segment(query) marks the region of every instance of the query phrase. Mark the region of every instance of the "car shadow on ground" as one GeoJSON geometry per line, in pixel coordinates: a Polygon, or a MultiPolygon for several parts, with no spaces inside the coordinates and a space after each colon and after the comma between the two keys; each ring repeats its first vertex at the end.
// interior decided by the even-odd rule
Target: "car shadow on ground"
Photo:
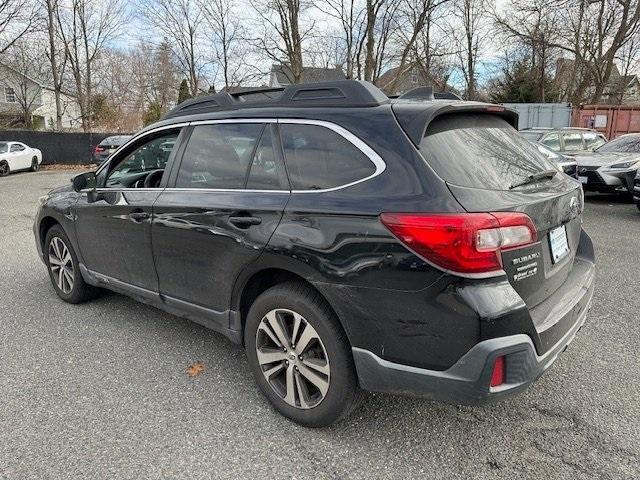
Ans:
{"type": "Polygon", "coordinates": [[[631,196],[626,194],[618,193],[605,193],[589,192],[585,192],[585,201],[589,203],[610,204],[629,204],[629,205],[633,204],[633,200],[631,196]]]}

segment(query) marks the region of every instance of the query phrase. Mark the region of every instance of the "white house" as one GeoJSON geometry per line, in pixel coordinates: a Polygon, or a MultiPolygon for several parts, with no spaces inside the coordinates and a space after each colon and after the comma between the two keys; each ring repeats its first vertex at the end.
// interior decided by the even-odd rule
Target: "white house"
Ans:
{"type": "MultiPolygon", "coordinates": [[[[32,78],[5,64],[0,63],[0,125],[13,127],[24,126],[26,115],[30,116],[32,125],[39,130],[53,130],[56,125],[56,113],[55,94],[52,88],[32,78]]],[[[75,130],[81,128],[81,120],[80,109],[76,99],[73,95],[62,93],[61,100],[63,111],[62,123],[65,130],[75,130]]]]}

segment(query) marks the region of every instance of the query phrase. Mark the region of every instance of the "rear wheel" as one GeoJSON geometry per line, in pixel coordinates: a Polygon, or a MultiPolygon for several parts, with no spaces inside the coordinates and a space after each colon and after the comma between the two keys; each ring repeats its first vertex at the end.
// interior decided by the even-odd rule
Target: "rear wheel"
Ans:
{"type": "Polygon", "coordinates": [[[362,394],[358,386],[350,348],[344,332],[335,316],[324,300],[314,291],[302,283],[286,283],[271,288],[260,295],[249,309],[245,329],[245,347],[250,366],[261,391],[281,414],[300,424],[311,427],[327,426],[347,416],[358,404],[362,394]]]}
{"type": "Polygon", "coordinates": [[[9,174],[10,173],[10,169],[8,164],[7,162],[3,160],[4,161],[0,161],[0,177],[3,177],[9,174]]]}
{"type": "Polygon", "coordinates": [[[36,172],[39,168],[39,165],[37,157],[33,157],[30,169],[32,172],[36,172]]]}
{"type": "Polygon", "coordinates": [[[94,298],[98,291],[95,287],[86,284],[80,272],[77,256],[67,236],[63,230],[58,224],[49,229],[46,236],[44,245],[45,259],[52,284],[58,296],[65,301],[69,303],[80,303],[94,298]]]}

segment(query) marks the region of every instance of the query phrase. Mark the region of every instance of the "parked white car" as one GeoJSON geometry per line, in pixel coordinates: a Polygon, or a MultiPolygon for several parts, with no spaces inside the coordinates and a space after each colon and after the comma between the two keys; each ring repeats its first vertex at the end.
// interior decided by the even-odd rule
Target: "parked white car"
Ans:
{"type": "Polygon", "coordinates": [[[12,172],[23,170],[37,171],[42,161],[42,152],[38,149],[32,148],[21,142],[0,142],[0,177],[5,176],[12,172]]]}

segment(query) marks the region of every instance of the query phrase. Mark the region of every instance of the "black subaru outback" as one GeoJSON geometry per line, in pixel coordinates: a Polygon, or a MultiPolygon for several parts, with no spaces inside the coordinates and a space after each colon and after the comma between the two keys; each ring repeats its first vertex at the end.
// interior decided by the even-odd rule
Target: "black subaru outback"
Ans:
{"type": "Polygon", "coordinates": [[[59,297],[73,304],[91,299],[102,287],[114,290],[217,330],[245,348],[249,365],[262,392],[280,413],[306,426],[325,426],[347,415],[357,404],[362,390],[419,395],[452,403],[475,404],[499,399],[523,390],[551,365],[583,325],[592,298],[594,281],[594,253],[591,240],[582,228],[583,194],[579,183],[562,173],[516,131],[517,114],[500,106],[433,97],[420,90],[392,100],[368,82],[345,81],[202,97],[184,103],[126,143],[99,170],[74,177],[71,187],[56,189],[42,199],[34,227],[37,246],[59,297]]]}

